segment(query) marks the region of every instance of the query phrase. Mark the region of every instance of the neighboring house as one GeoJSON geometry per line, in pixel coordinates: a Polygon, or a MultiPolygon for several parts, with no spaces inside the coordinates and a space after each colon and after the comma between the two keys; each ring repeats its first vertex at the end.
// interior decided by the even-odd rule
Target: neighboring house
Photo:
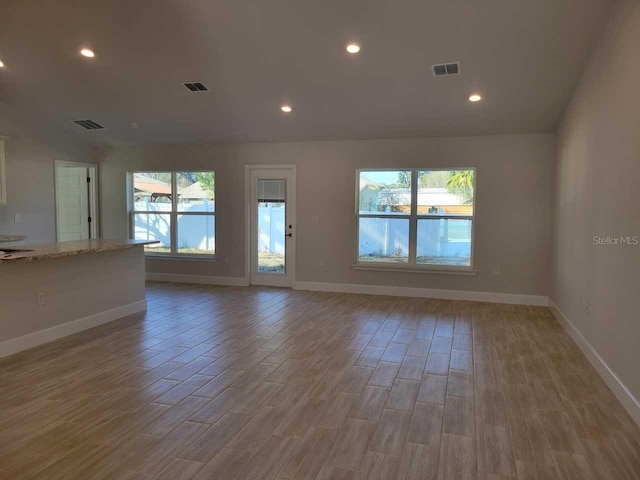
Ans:
{"type": "Polygon", "coordinates": [[[359,194],[360,203],[359,208],[361,212],[377,211],[377,207],[379,204],[379,197],[378,199],[379,192],[384,186],[370,180],[366,178],[362,177],[360,181],[360,196],[359,194]]]}
{"type": "MultiPolygon", "coordinates": [[[[410,204],[411,192],[409,188],[388,188],[363,178],[360,187],[360,211],[365,212],[383,212],[410,213],[410,204]]],[[[465,203],[463,196],[452,192],[446,188],[419,187],[418,192],[418,213],[426,215],[432,213],[454,215],[473,215],[473,206],[465,203]]]]}
{"type": "Polygon", "coordinates": [[[139,174],[134,174],[134,186],[135,202],[148,201],[153,203],[160,202],[171,202],[171,187],[169,183],[139,174]]]}
{"type": "MultiPolygon", "coordinates": [[[[153,203],[158,202],[171,202],[171,187],[169,183],[139,174],[134,174],[134,180],[135,202],[148,200],[153,203]]],[[[187,187],[178,187],[178,194],[180,203],[196,204],[200,204],[206,201],[213,202],[214,198],[213,194],[209,191],[204,189],[200,182],[195,182],[187,187]]]]}
{"type": "Polygon", "coordinates": [[[187,187],[181,188],[178,189],[178,195],[181,203],[200,203],[206,200],[213,201],[214,197],[213,193],[203,188],[201,182],[196,182],[187,187]]]}

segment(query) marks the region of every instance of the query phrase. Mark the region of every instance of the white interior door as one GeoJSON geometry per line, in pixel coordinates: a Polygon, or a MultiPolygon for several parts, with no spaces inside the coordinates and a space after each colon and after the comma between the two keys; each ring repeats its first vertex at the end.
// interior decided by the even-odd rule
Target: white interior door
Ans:
{"type": "Polygon", "coordinates": [[[84,240],[91,238],[90,226],[89,184],[87,180],[89,173],[87,167],[59,165],[57,169],[57,209],[58,241],[84,240]]]}
{"type": "Polygon", "coordinates": [[[249,249],[250,283],[256,285],[292,287],[295,273],[295,168],[291,166],[269,168],[265,167],[248,169],[250,196],[250,238],[249,249]]]}

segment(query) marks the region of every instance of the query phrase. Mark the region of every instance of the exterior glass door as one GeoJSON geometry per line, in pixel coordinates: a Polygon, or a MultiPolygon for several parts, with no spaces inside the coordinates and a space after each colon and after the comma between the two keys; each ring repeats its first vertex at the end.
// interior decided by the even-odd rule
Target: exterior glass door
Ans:
{"type": "Polygon", "coordinates": [[[249,170],[251,191],[250,208],[251,212],[250,225],[250,248],[251,284],[262,285],[292,287],[295,256],[294,213],[295,185],[294,181],[295,175],[293,167],[256,168],[249,170]]]}
{"type": "Polygon", "coordinates": [[[258,196],[257,200],[258,218],[257,254],[258,258],[257,268],[259,273],[286,274],[286,236],[287,232],[286,217],[286,179],[257,179],[258,196]]]}

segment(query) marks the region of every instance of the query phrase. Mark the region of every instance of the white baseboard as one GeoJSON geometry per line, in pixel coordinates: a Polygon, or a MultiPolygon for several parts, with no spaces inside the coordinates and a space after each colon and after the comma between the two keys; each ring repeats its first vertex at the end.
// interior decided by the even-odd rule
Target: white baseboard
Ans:
{"type": "Polygon", "coordinates": [[[294,289],[326,292],[349,293],[379,295],[457,300],[539,306],[548,306],[548,296],[543,296],[486,292],[406,287],[383,286],[371,285],[315,282],[295,282],[294,289]]]}
{"type": "Polygon", "coordinates": [[[216,276],[194,275],[160,273],[159,273],[146,272],[146,280],[153,281],[182,283],[201,284],[227,286],[248,286],[249,282],[243,277],[228,277],[216,276]]]}
{"type": "Polygon", "coordinates": [[[559,308],[551,298],[549,301],[549,307],[555,318],[559,321],[599,374],[638,425],[640,425],[640,403],[638,400],[611,368],[607,364],[603,359],[577,328],[559,308]]]}
{"type": "Polygon", "coordinates": [[[97,326],[137,313],[145,311],[147,308],[146,300],[139,301],[105,311],[32,333],[16,338],[0,342],[0,358],[20,352],[97,326]]]}

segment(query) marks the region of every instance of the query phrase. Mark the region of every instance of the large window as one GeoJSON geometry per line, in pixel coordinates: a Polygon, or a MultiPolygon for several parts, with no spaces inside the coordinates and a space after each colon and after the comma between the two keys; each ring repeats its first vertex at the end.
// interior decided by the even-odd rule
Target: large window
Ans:
{"type": "Polygon", "coordinates": [[[472,265],[472,254],[475,178],[475,169],[424,170],[418,169],[400,170],[359,170],[357,177],[357,265],[402,266],[433,268],[454,268],[469,269],[472,265]]]}
{"type": "Polygon", "coordinates": [[[131,174],[132,217],[131,222],[133,238],[143,240],[155,240],[161,243],[145,247],[146,251],[153,254],[187,256],[215,255],[215,176],[213,171],[207,172],[137,172],[131,174]]]}

